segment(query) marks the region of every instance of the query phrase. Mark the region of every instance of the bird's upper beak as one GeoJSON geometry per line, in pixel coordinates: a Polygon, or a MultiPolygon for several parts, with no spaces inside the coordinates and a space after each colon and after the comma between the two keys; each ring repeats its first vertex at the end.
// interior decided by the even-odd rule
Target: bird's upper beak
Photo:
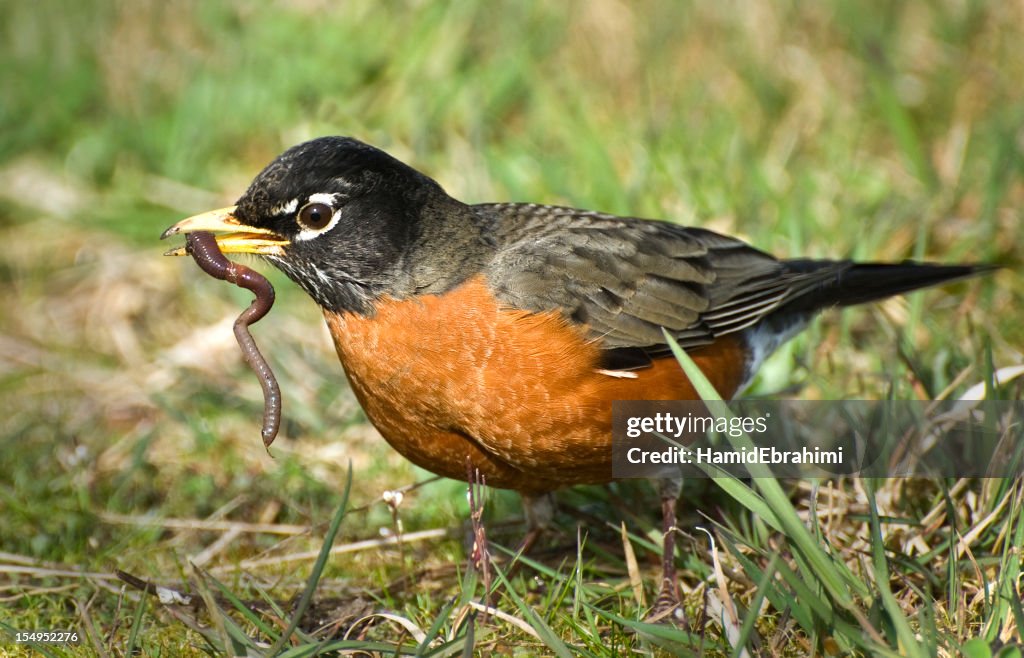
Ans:
{"type": "MultiPolygon", "coordinates": [[[[163,232],[161,239],[177,234],[199,231],[206,231],[224,233],[216,237],[217,243],[223,253],[249,253],[265,255],[283,255],[283,247],[289,243],[287,239],[267,229],[244,225],[234,216],[235,206],[210,211],[187,218],[173,225],[163,232]]],[[[165,252],[169,256],[179,256],[186,255],[185,247],[178,247],[165,252]]]]}

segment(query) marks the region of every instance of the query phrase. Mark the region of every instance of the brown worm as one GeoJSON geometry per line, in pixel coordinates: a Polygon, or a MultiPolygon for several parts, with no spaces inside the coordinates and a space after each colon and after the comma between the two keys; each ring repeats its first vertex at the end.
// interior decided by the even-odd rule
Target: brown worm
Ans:
{"type": "Polygon", "coordinates": [[[249,326],[262,318],[270,311],[275,299],[275,290],[267,279],[248,267],[228,260],[221,251],[212,232],[198,231],[186,235],[186,250],[203,271],[215,278],[227,281],[254,293],[255,299],[238,317],[234,324],[234,334],[246,361],[259,378],[264,394],[264,408],[262,436],[265,447],[269,448],[278,433],[281,421],[282,400],[279,386],[269,365],[259,350],[249,330],[249,326]]]}

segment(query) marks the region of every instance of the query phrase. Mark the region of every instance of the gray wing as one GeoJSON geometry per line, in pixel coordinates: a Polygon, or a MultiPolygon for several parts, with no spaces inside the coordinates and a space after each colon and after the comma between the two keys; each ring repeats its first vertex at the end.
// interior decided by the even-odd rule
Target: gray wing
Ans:
{"type": "Polygon", "coordinates": [[[663,326],[686,348],[707,344],[717,336],[739,331],[753,324],[789,300],[837,275],[844,263],[824,263],[810,271],[793,271],[787,264],[736,239],[703,230],[643,219],[619,217],[568,208],[527,204],[483,204],[473,208],[490,223],[490,234],[500,247],[485,273],[499,300],[513,307],[536,311],[558,310],[574,321],[588,326],[591,335],[606,349],[664,347],[663,326]]]}

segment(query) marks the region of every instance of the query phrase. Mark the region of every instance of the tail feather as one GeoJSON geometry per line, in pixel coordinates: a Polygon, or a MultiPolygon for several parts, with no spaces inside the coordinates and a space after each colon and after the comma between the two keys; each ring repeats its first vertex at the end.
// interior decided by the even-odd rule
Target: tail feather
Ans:
{"type": "Polygon", "coordinates": [[[789,312],[815,311],[833,305],[846,306],[870,302],[919,289],[980,275],[996,270],[997,266],[973,264],[948,265],[907,261],[900,263],[862,263],[796,259],[785,261],[786,266],[793,272],[812,274],[820,272],[823,276],[817,284],[785,304],[783,308],[789,312]]]}

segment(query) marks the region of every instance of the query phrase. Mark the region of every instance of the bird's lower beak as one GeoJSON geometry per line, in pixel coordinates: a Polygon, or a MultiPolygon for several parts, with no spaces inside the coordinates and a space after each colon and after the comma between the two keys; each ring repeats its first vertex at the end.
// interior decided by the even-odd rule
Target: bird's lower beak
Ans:
{"type": "MultiPolygon", "coordinates": [[[[283,247],[289,243],[287,239],[267,229],[244,225],[234,215],[236,205],[207,212],[187,218],[173,225],[163,232],[161,239],[181,233],[187,233],[199,231],[208,231],[223,234],[216,237],[217,243],[223,253],[250,253],[264,255],[283,255],[283,247]]],[[[186,255],[185,247],[178,247],[165,252],[169,256],[181,256],[186,255]]]]}

